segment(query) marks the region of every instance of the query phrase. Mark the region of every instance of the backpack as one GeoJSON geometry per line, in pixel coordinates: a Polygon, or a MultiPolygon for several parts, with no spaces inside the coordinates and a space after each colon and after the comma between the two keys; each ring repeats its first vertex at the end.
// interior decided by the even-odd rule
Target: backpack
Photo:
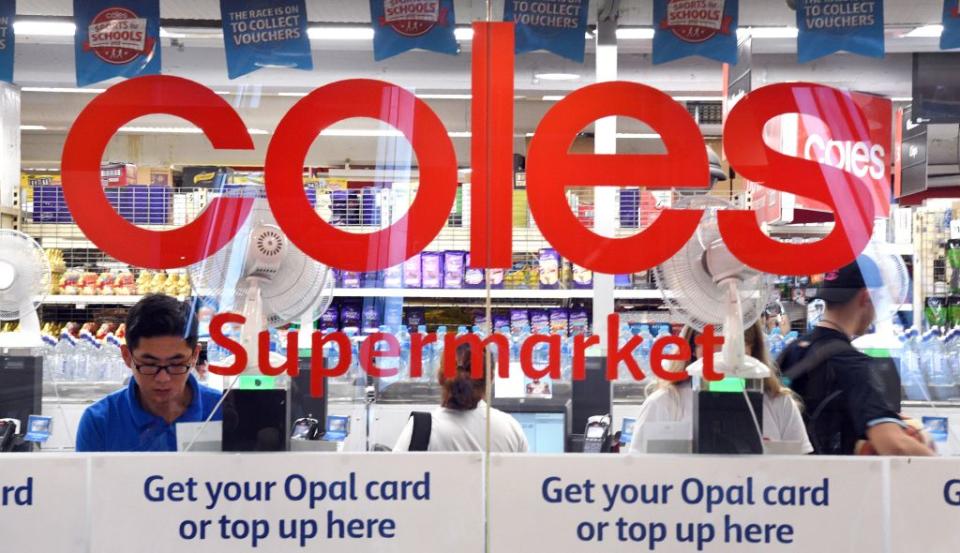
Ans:
{"type": "MultiPolygon", "coordinates": [[[[790,387],[792,382],[820,367],[831,358],[839,354],[856,349],[848,341],[840,339],[830,339],[823,342],[811,351],[806,353],[800,360],[782,372],[782,379],[785,386],[790,387]]],[[[828,406],[842,394],[843,390],[834,390],[827,395],[815,406],[807,406],[809,414],[806,423],[807,433],[816,453],[820,453],[824,451],[816,430],[819,419],[828,406]]],[[[831,389],[835,380],[835,376],[831,370],[825,376],[825,389],[831,389]]],[[[786,349],[777,360],[777,364],[782,368],[788,351],[786,349]]],[[[809,343],[805,346],[797,346],[805,349],[810,347],[809,343]]]]}
{"type": "Polygon", "coordinates": [[[427,412],[415,412],[410,413],[413,420],[413,428],[410,445],[408,451],[427,451],[429,445],[432,428],[432,415],[427,412]]]}

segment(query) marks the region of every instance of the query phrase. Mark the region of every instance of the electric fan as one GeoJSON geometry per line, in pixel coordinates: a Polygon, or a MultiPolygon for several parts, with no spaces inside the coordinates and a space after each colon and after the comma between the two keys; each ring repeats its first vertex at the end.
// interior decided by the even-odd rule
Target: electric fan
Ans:
{"type": "MultiPolygon", "coordinates": [[[[773,281],[770,276],[751,269],[735,258],[723,242],[718,229],[717,214],[720,210],[733,208],[729,202],[713,196],[687,197],[683,207],[705,210],[698,230],[678,253],[654,269],[654,276],[672,315],[701,333],[708,324],[722,329],[724,340],[721,356],[715,360],[715,369],[725,375],[746,378],[763,378],[770,374],[771,369],[755,358],[746,356],[743,335],[745,326],[754,324],[770,301],[773,281]]],[[[702,359],[688,366],[689,374],[702,374],[702,359]]]]}
{"type": "Polygon", "coordinates": [[[35,240],[25,234],[11,230],[0,230],[0,321],[20,320],[19,331],[10,333],[0,333],[0,348],[36,347],[42,345],[40,327],[36,311],[48,290],[51,277],[51,270],[43,249],[35,240]]]}
{"type": "Polygon", "coordinates": [[[240,335],[240,342],[249,354],[248,368],[243,373],[253,374],[257,363],[258,334],[268,327],[275,327],[293,321],[313,309],[314,320],[329,307],[333,298],[333,284],[332,271],[326,266],[305,255],[282,233],[265,199],[257,198],[248,218],[233,240],[213,256],[187,269],[192,285],[199,295],[216,297],[220,302],[219,312],[240,312],[246,319],[240,335]]]}
{"type": "MultiPolygon", "coordinates": [[[[896,338],[893,324],[899,311],[906,305],[910,296],[911,282],[908,270],[902,256],[891,249],[891,245],[883,242],[871,241],[860,256],[868,259],[876,265],[882,284],[878,287],[868,281],[868,290],[876,312],[875,329],[873,333],[858,338],[853,344],[862,349],[896,349],[900,344],[896,338]]],[[[870,271],[863,270],[865,274],[870,271]]]]}

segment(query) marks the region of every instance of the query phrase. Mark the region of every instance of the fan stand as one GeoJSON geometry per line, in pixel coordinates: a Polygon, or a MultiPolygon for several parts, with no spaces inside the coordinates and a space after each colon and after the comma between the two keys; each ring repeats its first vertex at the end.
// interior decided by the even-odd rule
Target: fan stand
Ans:
{"type": "MultiPolygon", "coordinates": [[[[720,356],[714,358],[714,370],[727,376],[749,379],[762,379],[771,375],[771,369],[756,358],[746,355],[745,350],[742,314],[742,307],[739,291],[739,280],[735,278],[728,278],[718,283],[725,289],[727,304],[723,329],[724,342],[722,347],[720,356]]],[[[690,365],[687,370],[690,375],[702,377],[703,373],[703,357],[690,365]]]]}

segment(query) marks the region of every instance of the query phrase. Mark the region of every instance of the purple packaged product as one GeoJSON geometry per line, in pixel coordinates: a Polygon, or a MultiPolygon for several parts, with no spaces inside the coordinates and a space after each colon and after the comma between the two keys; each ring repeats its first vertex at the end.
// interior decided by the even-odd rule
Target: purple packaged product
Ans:
{"type": "Polygon", "coordinates": [[[541,289],[555,289],[559,287],[560,277],[560,257],[556,250],[550,248],[540,249],[538,262],[539,268],[539,284],[541,289]]]}
{"type": "Polygon", "coordinates": [[[362,329],[378,329],[380,325],[380,314],[375,303],[371,302],[364,306],[362,313],[362,329]]]}
{"type": "Polygon", "coordinates": [[[420,254],[421,260],[422,282],[422,287],[426,289],[434,289],[441,288],[443,283],[442,279],[443,255],[441,252],[424,252],[420,254]]]}
{"type": "Polygon", "coordinates": [[[490,269],[489,275],[490,283],[490,287],[494,289],[502,289],[504,285],[505,270],[501,268],[497,268],[493,269],[490,269]]]}
{"type": "Polygon", "coordinates": [[[484,269],[478,268],[474,268],[470,266],[471,260],[470,254],[467,252],[466,259],[466,269],[464,275],[464,286],[467,288],[471,288],[476,289],[485,287],[485,273],[484,269]]]}
{"type": "Polygon", "coordinates": [[[425,314],[423,308],[408,308],[406,311],[406,324],[410,327],[411,331],[415,330],[419,326],[425,324],[425,314]]]}
{"type": "Polygon", "coordinates": [[[341,271],[341,286],[344,288],[361,288],[361,273],[357,272],[349,271],[341,271]]]}
{"type": "Polygon", "coordinates": [[[343,328],[351,327],[360,328],[360,311],[357,305],[351,304],[346,304],[341,307],[340,314],[340,321],[343,328]]]}
{"type": "Polygon", "coordinates": [[[330,329],[339,329],[339,311],[338,307],[332,305],[320,316],[319,327],[321,330],[330,329]]]}
{"type": "Polygon", "coordinates": [[[393,289],[403,287],[404,268],[403,265],[397,265],[395,266],[386,268],[383,272],[382,287],[393,289]]]}
{"type": "Polygon", "coordinates": [[[465,263],[466,252],[462,251],[451,250],[444,252],[443,262],[444,266],[444,288],[455,289],[463,288],[464,283],[465,263]]]}
{"type": "Polygon", "coordinates": [[[568,336],[569,321],[569,317],[567,309],[559,308],[549,309],[550,331],[554,334],[558,334],[562,336],[568,336]]]}
{"type": "Polygon", "coordinates": [[[403,324],[403,306],[401,298],[388,298],[384,310],[384,324],[392,328],[397,327],[403,324]]]}
{"type": "Polygon", "coordinates": [[[512,333],[518,333],[525,328],[528,329],[530,323],[528,310],[524,309],[514,309],[510,311],[510,328],[512,333]]]}
{"type": "Polygon", "coordinates": [[[421,288],[422,284],[421,259],[420,254],[416,254],[403,263],[403,288],[421,288]]]}
{"type": "Polygon", "coordinates": [[[541,333],[542,334],[548,334],[551,330],[550,319],[547,311],[540,309],[530,310],[530,321],[531,331],[535,334],[541,333]]]}
{"type": "Polygon", "coordinates": [[[573,287],[581,289],[592,288],[593,284],[593,278],[592,271],[583,267],[573,264],[572,273],[573,287]]]}
{"type": "Polygon", "coordinates": [[[493,315],[494,327],[496,331],[504,327],[510,327],[510,317],[506,313],[500,312],[495,312],[493,315]]]}
{"type": "Polygon", "coordinates": [[[482,330],[486,324],[486,320],[485,311],[481,310],[478,310],[473,312],[474,321],[474,325],[479,326],[482,330]]]}
{"type": "Polygon", "coordinates": [[[376,288],[380,287],[380,273],[375,271],[371,272],[365,272],[361,274],[361,280],[363,288],[376,288]]]}
{"type": "Polygon", "coordinates": [[[616,288],[630,288],[631,284],[631,274],[616,274],[615,276],[614,283],[616,288]]]}
{"type": "Polygon", "coordinates": [[[571,335],[582,334],[589,334],[589,320],[587,312],[581,308],[570,312],[569,319],[569,329],[571,335]]]}

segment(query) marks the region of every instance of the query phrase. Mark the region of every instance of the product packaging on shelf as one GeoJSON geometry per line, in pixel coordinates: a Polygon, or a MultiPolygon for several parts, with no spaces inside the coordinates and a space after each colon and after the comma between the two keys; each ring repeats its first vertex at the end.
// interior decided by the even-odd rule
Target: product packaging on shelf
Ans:
{"type": "Polygon", "coordinates": [[[123,163],[108,163],[101,166],[101,185],[104,187],[121,187],[137,183],[137,165],[123,163]]]}
{"type": "Polygon", "coordinates": [[[380,312],[375,302],[371,301],[367,301],[363,307],[362,312],[362,328],[364,332],[372,331],[376,331],[378,330],[382,320],[380,312]]]}
{"type": "Polygon", "coordinates": [[[402,288],[404,283],[404,265],[396,265],[385,269],[384,268],[382,279],[382,287],[392,289],[402,288]]]}
{"type": "Polygon", "coordinates": [[[464,275],[464,285],[466,288],[477,289],[485,287],[485,273],[483,269],[479,268],[470,267],[471,259],[470,254],[466,253],[466,267],[464,275]]]}
{"type": "Polygon", "coordinates": [[[443,254],[440,252],[422,252],[420,255],[421,260],[422,282],[422,287],[426,289],[437,289],[442,287],[443,281],[443,254]]]}
{"type": "Polygon", "coordinates": [[[392,329],[393,329],[402,325],[404,321],[403,316],[403,302],[402,298],[387,298],[384,309],[383,323],[392,329]]]}
{"type": "Polygon", "coordinates": [[[353,289],[361,288],[361,273],[353,271],[340,271],[340,285],[342,288],[353,289]]]}
{"type": "Polygon", "coordinates": [[[560,257],[557,251],[551,248],[540,249],[538,258],[539,268],[539,287],[545,289],[555,289],[559,287],[560,279],[560,265],[561,267],[560,257]]]}
{"type": "Polygon", "coordinates": [[[614,277],[614,287],[620,289],[631,288],[631,274],[616,274],[614,277]]]}
{"type": "Polygon", "coordinates": [[[566,337],[568,334],[569,317],[568,310],[563,308],[554,308],[549,310],[549,320],[551,333],[566,337]]]}
{"type": "Polygon", "coordinates": [[[546,334],[550,333],[551,328],[549,315],[547,311],[543,309],[534,309],[529,311],[530,317],[530,325],[531,331],[535,334],[546,334]]]}
{"type": "Polygon", "coordinates": [[[425,316],[423,308],[412,307],[405,310],[405,317],[406,323],[411,329],[415,329],[419,326],[425,324],[425,316]]]}
{"type": "Polygon", "coordinates": [[[490,288],[495,289],[502,289],[504,286],[505,274],[505,270],[501,268],[494,268],[489,270],[490,288]]]}
{"type": "Polygon", "coordinates": [[[381,285],[380,277],[380,273],[376,271],[370,271],[361,273],[361,284],[362,288],[379,288],[381,285]]]}
{"type": "Polygon", "coordinates": [[[451,250],[443,253],[444,275],[444,282],[443,287],[450,289],[460,289],[464,287],[465,259],[467,253],[463,251],[451,250]]]}
{"type": "Polygon", "coordinates": [[[569,318],[569,329],[571,335],[582,334],[589,334],[589,316],[586,310],[582,308],[578,308],[570,311],[569,318]]]}
{"type": "Polygon", "coordinates": [[[361,322],[361,313],[358,305],[353,303],[346,303],[341,306],[340,315],[340,322],[343,328],[353,327],[359,329],[361,322]]]}
{"type": "Polygon", "coordinates": [[[421,258],[420,254],[415,254],[403,263],[403,288],[422,288],[422,283],[421,258]]]}
{"type": "Polygon", "coordinates": [[[320,315],[319,322],[319,330],[334,329],[339,329],[339,308],[335,305],[332,304],[329,308],[320,315]]]}
{"type": "Polygon", "coordinates": [[[505,328],[509,329],[511,322],[510,316],[508,313],[500,311],[493,311],[493,326],[496,331],[505,328]]]}
{"type": "Polygon", "coordinates": [[[512,333],[516,335],[525,330],[529,331],[530,325],[529,312],[525,309],[512,309],[510,312],[510,328],[512,333]]]}
{"type": "Polygon", "coordinates": [[[593,273],[589,269],[573,264],[572,267],[572,283],[574,288],[581,289],[590,289],[593,285],[593,273]]]}

